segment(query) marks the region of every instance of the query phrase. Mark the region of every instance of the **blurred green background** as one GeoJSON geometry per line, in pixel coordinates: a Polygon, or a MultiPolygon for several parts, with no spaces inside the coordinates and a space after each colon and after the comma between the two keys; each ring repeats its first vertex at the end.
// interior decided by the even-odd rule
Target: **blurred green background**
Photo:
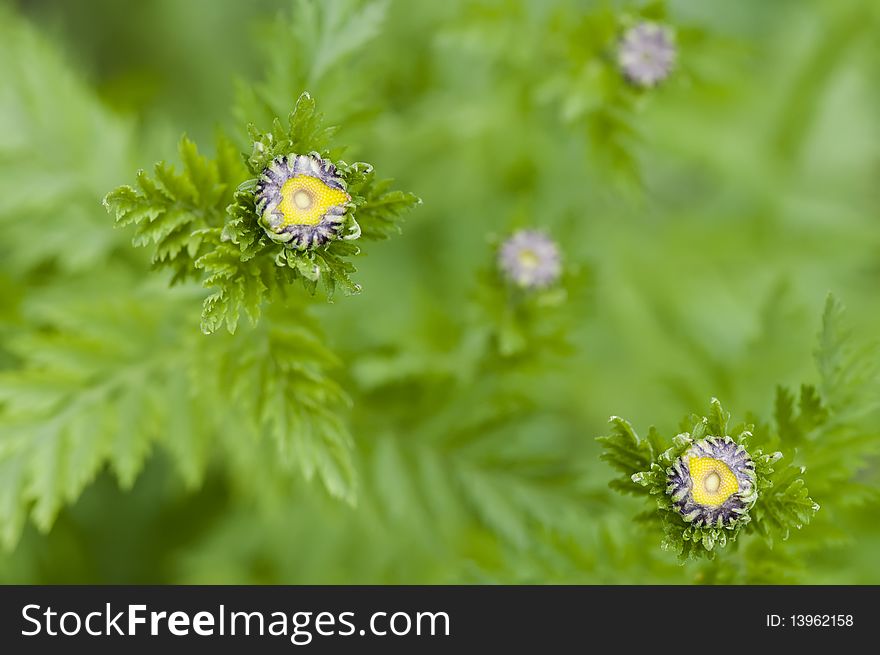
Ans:
{"type": "MultiPolygon", "coordinates": [[[[172,159],[181,132],[207,145],[220,125],[241,139],[244,123],[288,112],[303,89],[311,92],[348,150],[423,199],[398,238],[372,246],[358,264],[362,295],[316,304],[316,315],[341,363],[336,375],[354,400],[349,414],[360,489],[355,507],[332,499],[317,484],[276,466],[270,442],[236,443],[234,423],[222,434],[205,426],[194,474],[179,471],[196,454],[182,454],[160,434],[134,458],[130,478],[103,467],[81,494],[59,492],[58,507],[30,506],[34,485],[53,483],[52,460],[36,450],[25,466],[15,463],[16,424],[0,422],[0,515],[8,548],[0,554],[0,581],[8,583],[453,583],[458,582],[689,583],[713,578],[720,566],[736,567],[738,582],[880,583],[877,500],[829,509],[834,520],[804,528],[829,534],[792,568],[756,567],[743,558],[680,566],[659,548],[659,537],[631,522],[640,503],[613,495],[596,442],[611,414],[672,433],[681,417],[718,397],[735,416],[771,416],[775,387],[816,380],[811,354],[827,292],[845,301],[857,333],[877,334],[880,241],[880,5],[870,0],[677,0],[661,3],[519,0],[353,2],[36,0],[0,3],[0,372],[0,398],[36,393],[49,380],[15,378],[27,358],[63,357],[63,350],[31,352],[25,344],[47,331],[102,321],[117,301],[128,321],[107,322],[142,359],[166,344],[213,338],[234,350],[236,337],[198,334],[198,285],[170,290],[99,204],[104,193],[158,159],[172,159]],[[566,334],[544,339],[525,362],[474,364],[474,351],[494,322],[481,310],[493,257],[491,239],[519,226],[539,226],[557,239],[572,277],[567,301],[538,317],[566,334]],[[612,57],[620,27],[640,16],[660,20],[676,29],[680,61],[668,83],[641,93],[620,81],[612,57]],[[498,408],[497,389],[518,406],[508,414],[498,408]],[[34,520],[15,514],[22,497],[34,520]]],[[[64,403],[44,409],[46,424],[66,420],[64,403]]],[[[876,486],[878,460],[865,457],[863,479],[876,486]]],[[[104,406],[83,418],[89,430],[112,411],[104,406]]],[[[87,374],[102,380],[107,369],[96,366],[87,374]]]]}

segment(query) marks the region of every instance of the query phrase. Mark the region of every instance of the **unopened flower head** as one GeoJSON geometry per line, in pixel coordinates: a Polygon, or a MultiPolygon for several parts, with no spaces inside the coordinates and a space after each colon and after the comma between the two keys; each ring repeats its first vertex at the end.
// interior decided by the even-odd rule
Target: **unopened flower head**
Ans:
{"type": "Polygon", "coordinates": [[[498,256],[498,264],[502,273],[510,282],[524,289],[539,289],[549,287],[559,279],[562,270],[559,250],[555,242],[542,232],[535,230],[521,230],[516,232],[501,245],[498,256]]]}
{"type": "Polygon", "coordinates": [[[316,152],[308,155],[293,154],[277,157],[263,170],[256,187],[256,207],[261,225],[271,239],[300,249],[307,249],[324,243],[339,236],[351,198],[347,192],[345,181],[338,175],[336,167],[329,161],[321,158],[316,152]]]}
{"type": "Polygon", "coordinates": [[[666,79],[671,72],[677,55],[673,34],[669,28],[650,22],[644,22],[636,25],[625,32],[619,46],[618,61],[623,74],[631,83],[644,87],[651,87],[666,79]]]}
{"type": "Polygon", "coordinates": [[[745,448],[729,437],[717,437],[713,436],[693,444],[667,471],[667,484],[666,493],[670,496],[674,506],[686,521],[696,526],[721,527],[732,527],[747,513],[757,498],[754,462],[745,448]]]}

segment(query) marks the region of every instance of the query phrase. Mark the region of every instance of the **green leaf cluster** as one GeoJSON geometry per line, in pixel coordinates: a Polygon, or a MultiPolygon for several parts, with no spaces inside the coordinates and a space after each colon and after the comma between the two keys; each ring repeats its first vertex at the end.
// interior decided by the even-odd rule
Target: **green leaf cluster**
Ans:
{"type": "MultiPolygon", "coordinates": [[[[604,450],[601,457],[623,475],[609,483],[616,491],[649,497],[656,508],[638,517],[663,528],[663,547],[675,551],[683,559],[716,554],[717,548],[735,542],[740,532],[758,534],[768,549],[810,523],[822,505],[826,509],[819,514],[818,540],[803,539],[807,549],[822,547],[824,535],[834,541],[842,537],[832,526],[835,510],[852,503],[862,503],[876,498],[876,489],[858,480],[867,460],[877,453],[876,404],[875,392],[879,381],[875,344],[857,342],[846,322],[842,304],[830,295],[824,309],[815,357],[820,383],[818,387],[804,383],[797,397],[782,385],[776,389],[773,422],[765,423],[756,420],[728,428],[729,415],[714,398],[708,416],[691,415],[680,424],[681,432],[670,440],[662,438],[653,427],[645,438],[639,437],[628,422],[618,417],[612,417],[612,434],[598,438],[604,450]],[[750,452],[756,466],[758,500],[743,521],[723,529],[690,526],[678,515],[666,493],[666,480],[673,462],[694,441],[706,436],[731,435],[750,452]],[[779,447],[783,452],[765,452],[779,447]],[[790,461],[778,464],[784,456],[790,461]],[[812,491],[807,491],[807,477],[812,491]]],[[[751,548],[745,557],[760,557],[761,548],[751,548]]]]}
{"type": "Polygon", "coordinates": [[[644,521],[659,524],[663,534],[662,547],[676,553],[681,560],[715,556],[716,550],[734,543],[742,531],[757,531],[771,543],[775,535],[787,538],[792,528],[801,529],[819,508],[808,496],[801,473],[805,470],[789,465],[778,471],[774,464],[784,457],[781,452],[766,453],[755,445],[762,441],[754,436],[755,426],[750,424],[728,427],[730,416],[716,399],[711,399],[709,416],[689,415],[682,424],[683,431],[669,439],[664,438],[652,427],[646,438],[640,438],[629,423],[618,417],[612,417],[613,432],[598,439],[605,450],[601,457],[624,475],[611,483],[612,488],[622,492],[648,496],[656,509],[639,516],[644,521]],[[730,437],[749,452],[755,465],[758,499],[751,511],[724,525],[690,525],[678,512],[667,492],[667,478],[675,461],[694,443],[708,437],[730,437]]]}
{"type": "Polygon", "coordinates": [[[31,583],[691,583],[878,583],[878,352],[864,334],[877,334],[876,60],[871,47],[879,12],[862,3],[746,1],[715,11],[702,1],[590,3],[573,0],[451,0],[439,3],[370,0],[167,1],[132,4],[85,0],[0,6],[0,452],[0,581],[31,583]],[[302,252],[267,242],[254,214],[254,181],[271,158],[291,151],[319,154],[337,164],[354,199],[347,232],[361,237],[302,252]],[[759,465],[760,494],[746,521],[732,530],[690,529],[663,506],[663,465],[691,438],[709,431],[742,437],[759,465]],[[620,76],[615,51],[622,30],[642,19],[662,21],[675,31],[679,53],[674,75],[653,90],[636,89],[620,76]],[[536,293],[512,287],[498,273],[496,237],[523,228],[542,230],[557,242],[565,271],[558,285],[536,293]],[[811,326],[829,286],[850,304],[828,303],[814,362],[811,326]],[[733,422],[716,403],[679,423],[680,414],[714,396],[738,412],[733,422]],[[399,239],[400,219],[416,200],[400,188],[417,190],[425,202],[399,239]],[[595,442],[611,410],[631,420],[614,420],[607,441],[595,442]],[[163,157],[166,161],[129,180],[129,172],[163,157]]]}
{"type": "MultiPolygon", "coordinates": [[[[291,286],[298,282],[312,295],[321,283],[329,299],[340,286],[347,294],[359,293],[360,287],[351,276],[357,271],[350,258],[360,254],[360,246],[350,241],[334,240],[304,252],[271,241],[257,223],[255,204],[256,177],[278,156],[315,151],[326,157],[332,154],[327,145],[336,128],[325,127],[311,95],[302,93],[285,124],[276,117],[270,131],[261,132],[251,125],[248,131],[253,144],[251,154],[241,157],[229,140],[220,137],[213,160],[199,154],[194,143],[184,137],[180,145],[181,172],[162,162],[156,165],[152,177],[141,171],[137,174],[137,188],[123,186],[109,193],[103,201],[120,226],[135,225],[134,246],[154,245],[153,264],[173,269],[172,283],[191,276],[201,278],[202,284],[213,292],[204,299],[201,323],[202,331],[209,334],[224,325],[233,334],[243,313],[256,325],[265,301],[289,296],[291,286]]],[[[347,183],[353,206],[345,216],[363,240],[381,239],[398,230],[397,218],[420,202],[414,194],[392,189],[390,180],[376,180],[372,166],[361,162],[350,164],[337,160],[338,172],[347,183]]]]}

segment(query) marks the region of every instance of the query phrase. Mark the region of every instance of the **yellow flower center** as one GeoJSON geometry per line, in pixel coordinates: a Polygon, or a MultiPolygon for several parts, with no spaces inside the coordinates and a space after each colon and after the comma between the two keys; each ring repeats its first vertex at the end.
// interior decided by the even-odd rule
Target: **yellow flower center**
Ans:
{"type": "Polygon", "coordinates": [[[320,179],[306,175],[298,175],[286,181],[281,188],[282,199],[278,206],[278,210],[284,219],[280,227],[284,227],[292,225],[307,225],[311,226],[319,224],[324,216],[331,207],[344,204],[350,200],[349,195],[343,190],[331,187],[323,183],[320,179]]]}
{"type": "Polygon", "coordinates": [[[736,477],[726,464],[719,460],[712,458],[689,458],[690,475],[692,482],[692,495],[695,502],[705,507],[717,507],[723,504],[731,495],[740,490],[736,477]]]}
{"type": "Polygon", "coordinates": [[[539,265],[539,259],[535,253],[531,250],[525,249],[518,253],[518,258],[519,262],[524,268],[533,269],[539,265]]]}

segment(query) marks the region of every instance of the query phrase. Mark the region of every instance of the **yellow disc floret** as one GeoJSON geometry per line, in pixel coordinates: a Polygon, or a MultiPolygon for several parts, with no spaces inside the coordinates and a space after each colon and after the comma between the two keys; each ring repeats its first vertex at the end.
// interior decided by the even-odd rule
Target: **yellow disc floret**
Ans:
{"type": "Polygon", "coordinates": [[[690,457],[688,463],[692,485],[691,494],[695,502],[706,507],[717,507],[721,505],[733,494],[740,490],[736,476],[723,461],[708,457],[690,457]]]}
{"type": "Polygon", "coordinates": [[[535,252],[528,249],[524,249],[518,254],[518,258],[520,265],[526,268],[533,269],[540,265],[540,260],[535,252]]]}
{"type": "Polygon", "coordinates": [[[343,205],[351,199],[345,191],[328,186],[318,178],[307,175],[299,175],[286,180],[281,189],[282,199],[278,208],[284,220],[279,228],[294,225],[318,225],[329,209],[335,206],[343,205]]]}
{"type": "Polygon", "coordinates": [[[666,491],[675,510],[680,514],[684,521],[694,527],[728,528],[733,529],[749,520],[748,511],[755,504],[758,494],[755,465],[744,445],[728,436],[711,436],[695,442],[686,435],[679,435],[686,449],[666,471],[668,477],[666,491]]]}

